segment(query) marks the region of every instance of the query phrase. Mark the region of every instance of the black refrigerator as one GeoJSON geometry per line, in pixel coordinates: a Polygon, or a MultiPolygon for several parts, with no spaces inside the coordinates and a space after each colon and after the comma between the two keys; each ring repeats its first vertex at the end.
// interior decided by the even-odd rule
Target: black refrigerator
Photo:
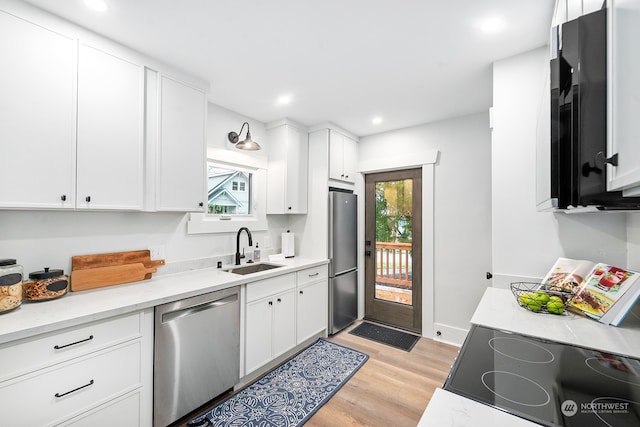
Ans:
{"type": "Polygon", "coordinates": [[[328,256],[330,261],[329,270],[329,334],[335,334],[357,320],[358,297],[357,284],[357,195],[349,192],[335,191],[329,191],[329,219],[328,256]]]}

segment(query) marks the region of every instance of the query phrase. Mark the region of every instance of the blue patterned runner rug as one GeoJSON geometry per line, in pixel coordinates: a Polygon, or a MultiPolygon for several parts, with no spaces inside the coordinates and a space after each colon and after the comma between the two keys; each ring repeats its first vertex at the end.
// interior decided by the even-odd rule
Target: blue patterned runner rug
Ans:
{"type": "Polygon", "coordinates": [[[189,426],[212,426],[221,427],[234,426],[257,427],[289,427],[302,425],[334,395],[368,359],[368,355],[341,345],[320,339],[312,345],[250,385],[217,404],[214,408],[190,421],[189,426]]]}

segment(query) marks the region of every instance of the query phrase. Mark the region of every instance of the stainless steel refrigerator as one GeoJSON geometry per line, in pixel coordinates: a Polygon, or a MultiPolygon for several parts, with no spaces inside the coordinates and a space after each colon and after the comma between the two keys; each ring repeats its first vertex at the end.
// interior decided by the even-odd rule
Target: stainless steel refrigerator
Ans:
{"type": "Polygon", "coordinates": [[[357,289],[357,195],[351,193],[336,191],[329,191],[329,234],[328,241],[329,245],[328,256],[330,260],[329,273],[329,334],[335,334],[352,323],[357,319],[358,294],[357,289]]]}

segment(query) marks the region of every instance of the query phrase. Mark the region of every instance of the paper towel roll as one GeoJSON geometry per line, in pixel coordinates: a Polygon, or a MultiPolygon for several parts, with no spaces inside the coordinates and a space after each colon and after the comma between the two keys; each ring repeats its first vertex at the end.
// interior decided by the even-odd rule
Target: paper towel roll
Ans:
{"type": "Polygon", "coordinates": [[[290,258],[295,256],[295,246],[294,233],[288,232],[282,234],[282,253],[286,258],[290,258]]]}

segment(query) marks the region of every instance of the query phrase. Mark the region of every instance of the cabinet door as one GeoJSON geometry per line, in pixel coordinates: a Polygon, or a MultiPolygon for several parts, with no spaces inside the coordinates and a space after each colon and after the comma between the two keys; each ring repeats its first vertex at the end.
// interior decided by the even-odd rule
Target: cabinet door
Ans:
{"type": "Polygon", "coordinates": [[[249,373],[253,371],[271,360],[272,348],[272,326],[273,302],[272,298],[268,298],[248,303],[246,309],[245,344],[245,372],[249,373]]]}
{"type": "Polygon", "coordinates": [[[618,167],[608,166],[608,191],[626,189],[640,185],[640,127],[640,123],[637,118],[640,113],[640,82],[635,74],[629,70],[637,70],[640,65],[640,53],[635,45],[640,37],[640,3],[633,0],[615,0],[610,2],[608,29],[611,41],[609,52],[609,95],[608,157],[618,153],[618,167]]]}
{"type": "Polygon", "coordinates": [[[75,193],[75,41],[68,37],[0,11],[0,51],[3,55],[0,70],[0,156],[2,162],[0,169],[0,207],[27,208],[73,208],[75,193]]]}
{"type": "Polygon", "coordinates": [[[272,357],[274,358],[280,355],[294,347],[296,343],[295,320],[296,322],[295,293],[294,289],[273,297],[274,313],[273,317],[272,334],[273,339],[272,343],[272,357]]]}
{"type": "Polygon", "coordinates": [[[160,127],[158,153],[156,209],[166,211],[205,211],[205,195],[206,141],[205,137],[206,119],[206,95],[202,91],[166,76],[160,76],[160,127]]]}
{"type": "Polygon", "coordinates": [[[294,127],[287,126],[288,141],[287,148],[287,161],[285,185],[286,196],[284,209],[286,213],[303,214],[307,212],[308,152],[308,134],[294,127]]]}
{"type": "Polygon", "coordinates": [[[269,144],[269,162],[267,172],[268,185],[267,214],[303,214],[307,212],[308,152],[308,133],[290,125],[283,125],[268,130],[269,144]]]}
{"type": "Polygon", "coordinates": [[[357,142],[347,137],[343,137],[343,171],[344,175],[343,180],[351,183],[355,183],[356,172],[357,168],[357,142]]]}
{"type": "Polygon", "coordinates": [[[298,344],[315,334],[327,329],[328,325],[328,283],[326,279],[322,281],[315,282],[299,289],[297,297],[297,342],[298,344]]]}
{"type": "Polygon", "coordinates": [[[343,135],[335,131],[331,130],[329,132],[329,179],[343,180],[344,176],[343,165],[343,135]]]}
{"type": "Polygon", "coordinates": [[[142,67],[112,54],[82,43],[79,49],[78,88],[77,208],[126,209],[138,210],[142,208],[143,194],[143,125],[144,79],[142,67]]]}

